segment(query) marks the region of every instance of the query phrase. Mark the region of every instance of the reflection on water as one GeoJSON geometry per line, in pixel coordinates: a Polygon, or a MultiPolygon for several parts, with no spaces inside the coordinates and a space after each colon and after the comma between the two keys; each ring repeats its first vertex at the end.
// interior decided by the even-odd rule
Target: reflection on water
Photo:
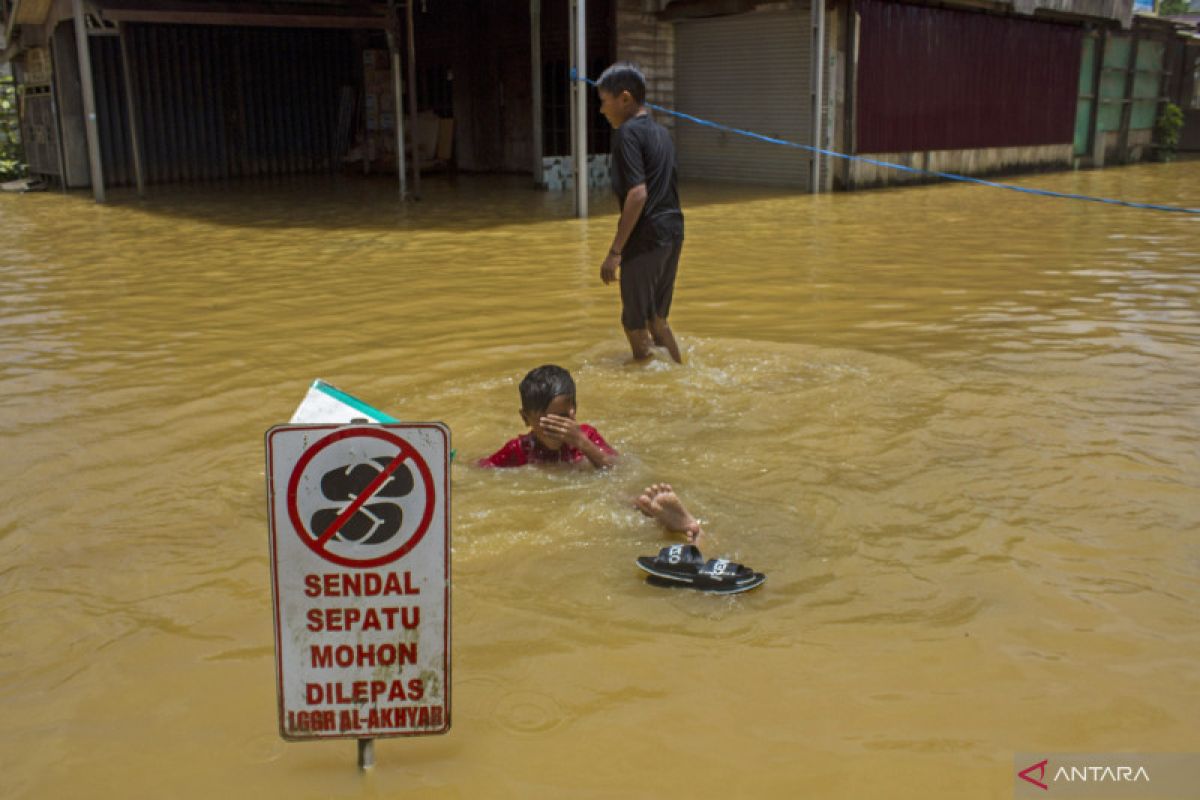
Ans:
{"type": "MultiPolygon", "coordinates": [[[[430,180],[425,202],[403,208],[387,182],[324,180],[160,190],[144,205],[126,194],[99,208],[81,195],[0,196],[0,427],[4,439],[0,550],[5,795],[24,797],[394,796],[401,791],[434,797],[810,795],[849,797],[1008,796],[1013,751],[1196,751],[1200,489],[1200,219],[949,186],[815,197],[706,186],[683,187],[689,227],[673,319],[688,364],[628,365],[615,289],[601,286],[597,272],[614,224],[610,198],[593,198],[605,215],[584,223],[568,219],[569,198],[527,191],[519,178],[430,180]],[[404,418],[445,420],[454,433],[454,730],[448,737],[379,743],[377,771],[362,780],[346,743],[286,745],[276,738],[261,434],[285,420],[312,379],[320,376],[404,418]],[[579,414],[626,455],[614,471],[480,471],[467,465],[519,431],[517,383],[527,369],[549,361],[569,367],[579,383],[579,414]],[[627,502],[644,484],[671,481],[713,534],[705,549],[770,573],[765,589],[732,598],[662,591],[643,585],[632,560],[666,542],[627,502]]],[[[1196,206],[1200,162],[1026,178],[1028,186],[1196,206]]]]}

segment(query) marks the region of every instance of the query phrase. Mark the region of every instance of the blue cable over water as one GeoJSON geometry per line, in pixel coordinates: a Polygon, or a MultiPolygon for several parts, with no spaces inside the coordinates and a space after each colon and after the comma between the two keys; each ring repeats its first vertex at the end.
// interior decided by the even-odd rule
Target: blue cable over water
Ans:
{"type": "MultiPolygon", "coordinates": [[[[657,111],[707,127],[736,134],[768,143],[804,150],[836,158],[867,163],[900,171],[1041,196],[1077,200],[1150,210],[1200,215],[1200,208],[1134,202],[1086,195],[1023,187],[950,173],[928,170],[860,156],[847,154],[776,138],[706,120],[684,113],[646,102],[647,106],[657,111]]],[[[571,81],[580,81],[576,70],[571,69],[571,81]]],[[[596,82],[584,76],[583,81],[593,87],[597,86],[596,82]]]]}

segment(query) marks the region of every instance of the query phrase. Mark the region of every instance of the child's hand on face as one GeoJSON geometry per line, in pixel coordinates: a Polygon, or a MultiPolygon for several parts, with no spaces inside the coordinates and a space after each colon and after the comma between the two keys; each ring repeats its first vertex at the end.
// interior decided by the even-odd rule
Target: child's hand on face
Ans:
{"type": "Polygon", "coordinates": [[[578,447],[581,440],[585,438],[578,422],[570,417],[555,415],[547,415],[540,418],[540,424],[543,432],[548,436],[562,441],[572,446],[578,447]]]}

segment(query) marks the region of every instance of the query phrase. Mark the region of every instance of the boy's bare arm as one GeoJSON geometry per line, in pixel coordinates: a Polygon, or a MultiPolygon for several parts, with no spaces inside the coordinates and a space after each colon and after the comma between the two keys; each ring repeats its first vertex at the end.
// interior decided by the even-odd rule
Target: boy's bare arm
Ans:
{"type": "Polygon", "coordinates": [[[601,448],[581,433],[581,435],[575,445],[588,459],[595,468],[600,469],[606,468],[615,464],[617,460],[617,456],[607,452],[601,448]]]}
{"type": "Polygon", "coordinates": [[[614,240],[601,268],[601,279],[606,284],[611,283],[616,277],[616,271],[620,264],[622,252],[644,208],[647,198],[647,186],[642,183],[631,188],[626,195],[614,240]]]}
{"type": "Polygon", "coordinates": [[[581,451],[595,468],[606,468],[616,463],[617,456],[606,451],[590,440],[577,421],[572,418],[554,415],[543,416],[541,422],[543,430],[562,437],[563,441],[581,451]]]}

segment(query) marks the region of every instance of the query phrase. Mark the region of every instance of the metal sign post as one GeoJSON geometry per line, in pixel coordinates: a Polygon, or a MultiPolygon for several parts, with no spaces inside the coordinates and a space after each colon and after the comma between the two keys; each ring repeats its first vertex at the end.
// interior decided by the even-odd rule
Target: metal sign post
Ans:
{"type": "MultiPolygon", "coordinates": [[[[417,200],[421,200],[421,190],[420,181],[421,175],[418,145],[419,136],[417,87],[418,89],[415,49],[415,33],[413,11],[413,0],[405,0],[407,38],[408,70],[409,79],[408,88],[410,123],[410,136],[412,151],[412,177],[413,197],[417,200]]],[[[401,109],[397,108],[397,114],[401,114],[401,109]]]]}
{"type": "Polygon", "coordinates": [[[300,424],[275,426],[266,433],[267,479],[280,735],[289,741],[335,738],[357,739],[360,769],[374,764],[374,738],[442,734],[450,728],[449,430],[440,423],[395,424],[300,424]]]}
{"type": "Polygon", "coordinates": [[[574,46],[571,51],[571,58],[576,78],[571,87],[571,92],[574,99],[572,107],[572,148],[575,190],[575,209],[577,218],[588,218],[588,206],[587,99],[588,85],[585,80],[587,74],[586,63],[586,0],[571,0],[572,28],[570,39],[574,46]]]}
{"type": "Polygon", "coordinates": [[[85,116],[85,131],[89,155],[90,175],[95,202],[105,202],[106,198],[101,157],[92,69],[86,22],[81,0],[73,0],[72,6],[79,65],[80,80],[85,116]]]}
{"type": "MultiPolygon", "coordinates": [[[[825,144],[822,137],[824,128],[824,73],[826,44],[825,27],[826,19],[825,0],[815,0],[812,7],[813,19],[813,71],[815,75],[813,85],[813,144],[818,149],[824,148],[825,144]]],[[[811,193],[821,193],[822,173],[822,158],[820,153],[814,152],[812,156],[811,181],[811,193]]]]}
{"type": "Polygon", "coordinates": [[[122,72],[126,98],[126,107],[130,139],[130,151],[133,163],[138,196],[144,199],[145,189],[141,137],[141,116],[133,83],[127,38],[128,31],[125,23],[119,22],[118,27],[122,72]]]}
{"type": "Polygon", "coordinates": [[[543,153],[544,149],[543,134],[543,98],[541,40],[541,0],[530,0],[531,48],[532,134],[532,165],[534,186],[541,189],[544,185],[543,174],[543,153]]]}
{"type": "Polygon", "coordinates": [[[394,126],[400,199],[408,200],[407,176],[404,143],[403,78],[399,45],[399,19],[394,0],[389,0],[387,21],[388,27],[386,35],[390,54],[390,63],[393,82],[393,96],[395,124],[394,126]]]}

